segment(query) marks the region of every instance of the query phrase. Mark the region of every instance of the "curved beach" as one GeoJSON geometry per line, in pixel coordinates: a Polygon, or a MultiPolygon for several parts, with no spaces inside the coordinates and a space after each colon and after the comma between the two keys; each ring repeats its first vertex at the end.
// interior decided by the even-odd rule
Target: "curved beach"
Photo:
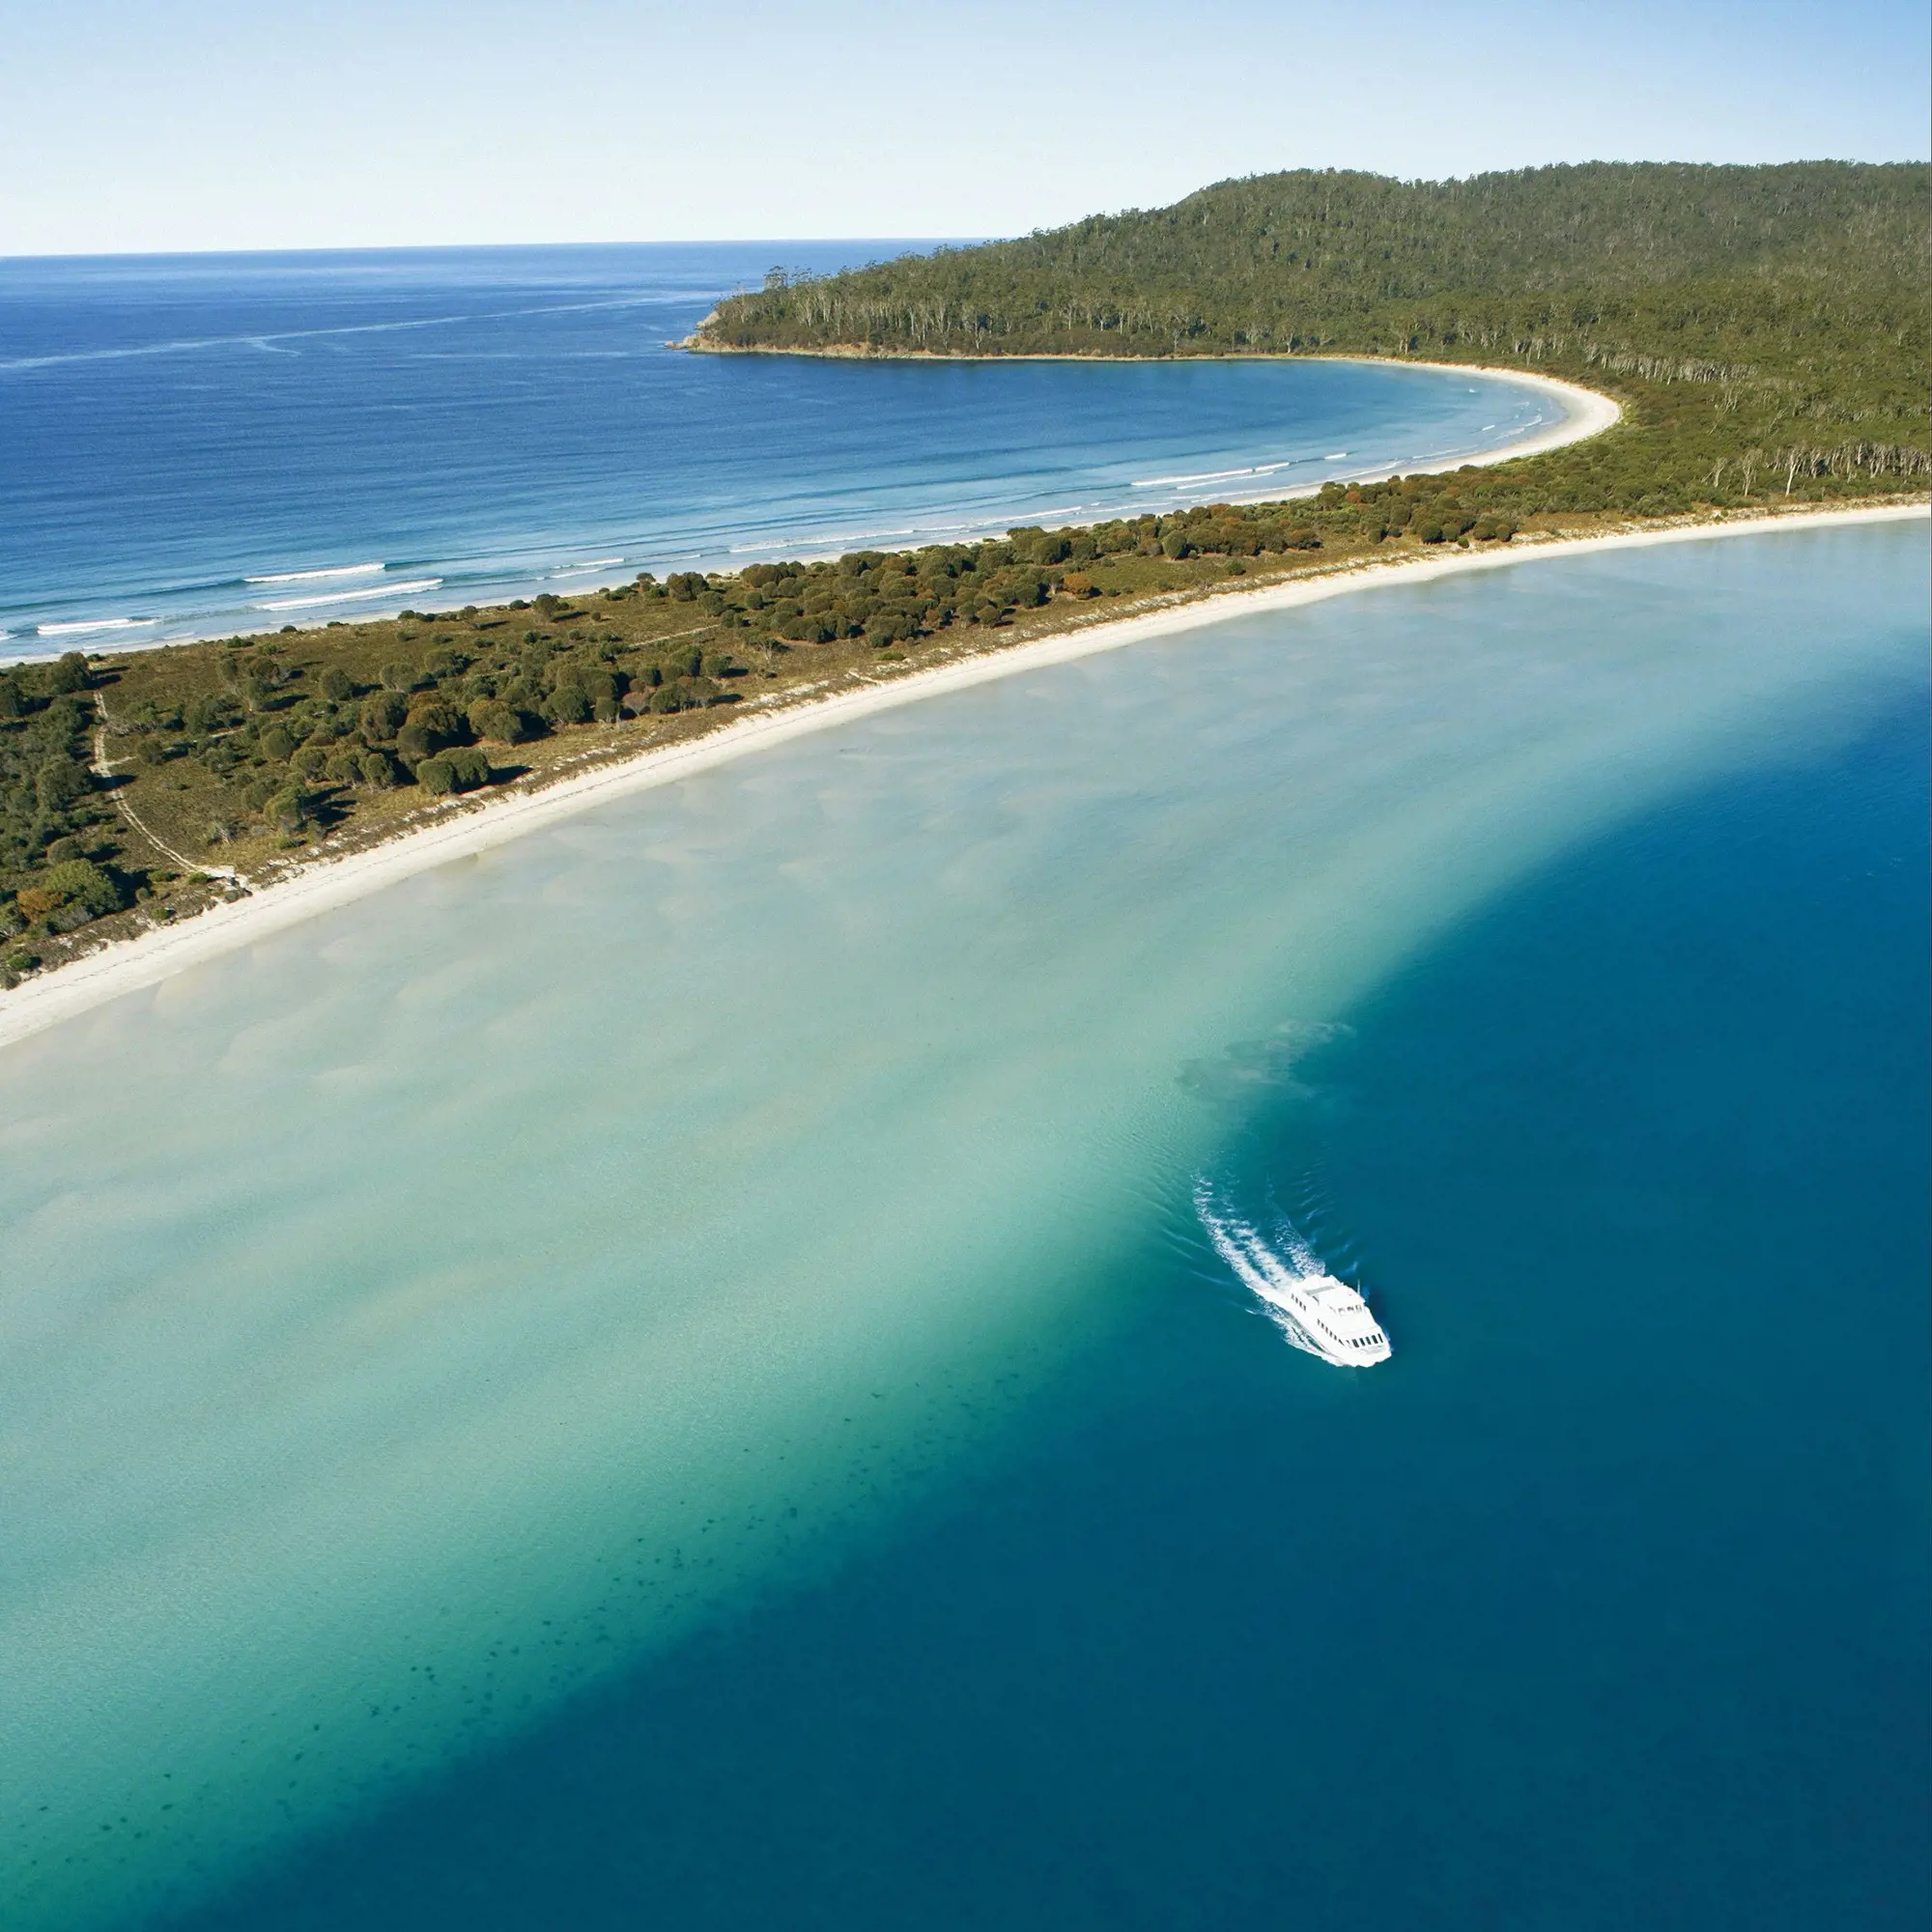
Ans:
{"type": "Polygon", "coordinates": [[[1360,564],[1277,585],[1221,591],[1191,604],[1098,622],[1066,634],[903,674],[864,690],[808,700],[731,723],[695,744],[659,749],[530,791],[444,805],[432,823],[370,850],[311,864],[298,874],[211,909],[194,920],[106,947],[0,996],[0,1047],[22,1040],[78,1014],[453,860],[469,857],[611,800],[644,791],[857,719],[1028,671],[1260,611],[1293,609],[1377,587],[1505,568],[1554,557],[1837,525],[1927,518],[1932,505],[1904,505],[1707,522],[1584,538],[1521,541],[1505,551],[1448,553],[1360,564]]]}

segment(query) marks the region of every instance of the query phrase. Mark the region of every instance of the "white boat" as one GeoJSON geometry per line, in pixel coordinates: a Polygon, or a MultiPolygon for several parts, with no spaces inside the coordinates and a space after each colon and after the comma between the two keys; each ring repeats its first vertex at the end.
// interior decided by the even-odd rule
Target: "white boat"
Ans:
{"type": "Polygon", "coordinates": [[[1359,1291],[1326,1271],[1312,1253],[1298,1243],[1286,1261],[1247,1222],[1215,1212],[1210,1195],[1205,1186],[1197,1192],[1197,1209],[1214,1247],[1240,1280],[1262,1300],[1293,1344],[1336,1366],[1364,1367],[1389,1359],[1390,1344],[1359,1291]]]}

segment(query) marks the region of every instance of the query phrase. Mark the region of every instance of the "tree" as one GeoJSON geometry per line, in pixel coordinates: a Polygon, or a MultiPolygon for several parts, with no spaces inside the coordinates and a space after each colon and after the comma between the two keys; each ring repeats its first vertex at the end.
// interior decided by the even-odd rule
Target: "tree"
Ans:
{"type": "Polygon", "coordinates": [[[87,776],[81,766],[71,757],[58,756],[48,759],[40,766],[35,776],[35,794],[41,809],[48,813],[64,813],[76,805],[88,789],[87,776]]]}

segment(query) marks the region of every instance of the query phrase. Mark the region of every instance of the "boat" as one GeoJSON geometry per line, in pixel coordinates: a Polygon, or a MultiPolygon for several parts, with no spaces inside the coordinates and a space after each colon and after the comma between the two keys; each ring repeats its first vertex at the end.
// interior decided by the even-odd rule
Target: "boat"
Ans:
{"type": "Polygon", "coordinates": [[[1285,1259],[1252,1227],[1237,1218],[1217,1213],[1205,1186],[1197,1195],[1197,1209],[1216,1250],[1236,1275],[1264,1305],[1293,1344],[1338,1367],[1367,1367],[1388,1360],[1392,1351],[1388,1339],[1359,1291],[1327,1271],[1303,1242],[1292,1241],[1290,1258],[1285,1259]]]}

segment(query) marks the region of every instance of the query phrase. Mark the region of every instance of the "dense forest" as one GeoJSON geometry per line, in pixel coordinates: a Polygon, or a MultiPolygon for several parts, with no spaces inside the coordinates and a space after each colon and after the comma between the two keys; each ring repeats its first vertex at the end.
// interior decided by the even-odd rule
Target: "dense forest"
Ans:
{"type": "Polygon", "coordinates": [[[1584,167],[1414,185],[1359,175],[1292,174],[1224,185],[1158,213],[1098,219],[1026,241],[921,257],[733,298],[705,327],[711,348],[1144,355],[1349,352],[1513,365],[1577,378],[1623,401],[1623,424],[1572,447],[1481,468],[1341,485],[1291,502],[1206,505],[1085,527],[1015,529],[992,541],[655,578],[590,594],[272,634],[0,668],[0,987],[108,936],[184,915],[309,858],[384,838],[482,788],[535,781],[701,733],[745,708],[814,696],[1152,603],[1385,556],[1619,527],[1647,519],[1858,500],[1921,488],[1926,473],[1926,168],[1807,164],[1782,168],[1584,167]]]}
{"type": "Polygon", "coordinates": [[[1166,209],[1094,218],[1015,241],[936,251],[812,280],[773,273],[763,289],[724,301],[693,340],[695,348],[878,353],[1116,355],[1355,354],[1516,366],[1572,378],[1617,395],[1630,418],[1616,435],[1543,459],[1535,473],[1548,508],[1675,512],[1703,495],[1764,499],[1889,490],[1932,471],[1926,426],[1928,248],[1932,174],[1924,165],[1818,162],[1761,167],[1598,164],[1528,170],[1442,183],[1404,183],[1360,173],[1299,171],[1220,184],[1166,209]]]}

